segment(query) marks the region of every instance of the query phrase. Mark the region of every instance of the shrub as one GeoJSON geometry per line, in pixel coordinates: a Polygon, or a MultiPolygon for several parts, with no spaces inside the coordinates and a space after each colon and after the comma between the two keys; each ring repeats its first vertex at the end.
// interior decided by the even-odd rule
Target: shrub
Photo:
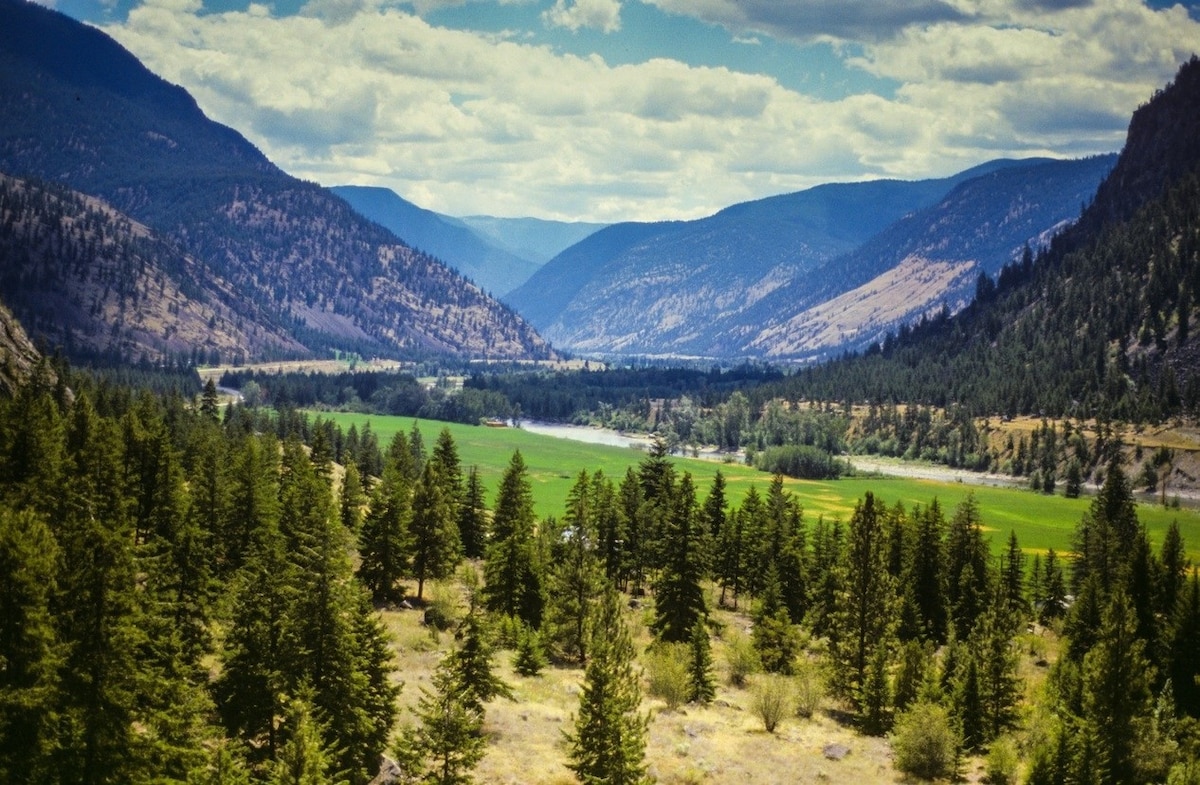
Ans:
{"type": "Polygon", "coordinates": [[[761,668],[757,651],[750,640],[743,635],[735,634],[729,638],[726,648],[725,655],[728,672],[728,684],[737,687],[745,687],[749,675],[758,672],[761,668]]]}
{"type": "Polygon", "coordinates": [[[645,661],[645,668],[648,684],[648,693],[663,700],[670,711],[687,702],[691,692],[691,677],[687,647],[683,644],[658,644],[648,654],[645,661]]]}
{"type": "Polygon", "coordinates": [[[802,659],[796,670],[796,674],[793,680],[793,693],[796,715],[806,719],[812,717],[819,707],[825,695],[825,686],[823,674],[815,663],[802,659]]]}
{"type": "Polygon", "coordinates": [[[1017,782],[1017,770],[1019,763],[1019,756],[1016,746],[1011,737],[1003,736],[991,744],[986,760],[986,772],[989,783],[993,785],[1012,785],[1017,782]]]}
{"type": "Polygon", "coordinates": [[[947,709],[937,704],[924,701],[915,704],[897,720],[892,740],[896,766],[901,772],[923,779],[949,778],[956,774],[957,764],[958,738],[947,709]]]}
{"type": "Polygon", "coordinates": [[[751,706],[752,710],[762,722],[765,730],[769,733],[774,733],[779,723],[792,711],[792,691],[790,680],[786,677],[774,674],[766,674],[755,680],[753,685],[751,706]]]}

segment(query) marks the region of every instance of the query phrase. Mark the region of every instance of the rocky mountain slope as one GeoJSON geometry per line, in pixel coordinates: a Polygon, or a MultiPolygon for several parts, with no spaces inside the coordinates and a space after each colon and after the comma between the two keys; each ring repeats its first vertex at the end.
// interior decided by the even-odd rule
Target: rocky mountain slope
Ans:
{"type": "MultiPolygon", "coordinates": [[[[156,77],[109,37],[41,6],[21,0],[0,0],[0,171],[21,179],[43,179],[102,200],[114,211],[142,224],[195,263],[198,277],[227,292],[229,317],[248,342],[244,348],[249,358],[306,355],[338,349],[373,355],[408,356],[434,353],[511,358],[546,357],[552,350],[522,318],[431,256],[411,248],[382,227],[363,218],[327,190],[284,174],[234,130],[209,121],[186,92],[156,77]]],[[[138,345],[136,351],[154,354],[154,346],[138,345]]],[[[183,290],[175,272],[165,272],[183,290]]]]}
{"type": "MultiPolygon", "coordinates": [[[[556,345],[576,352],[715,357],[779,355],[773,333],[762,335],[763,327],[777,328],[802,311],[838,296],[892,269],[911,255],[907,252],[887,261],[856,261],[848,256],[888,230],[887,248],[876,249],[876,258],[903,242],[931,245],[958,243],[974,254],[945,259],[957,268],[1000,246],[1004,255],[986,263],[993,270],[1010,259],[1009,252],[1078,214],[1079,207],[1102,177],[1106,164],[998,160],[945,179],[914,182],[887,181],[831,185],[734,206],[699,221],[658,224],[619,224],[597,233],[545,265],[525,285],[505,298],[556,345]],[[994,184],[968,191],[978,201],[972,208],[955,207],[977,221],[963,229],[964,219],[949,227],[945,215],[927,213],[959,186],[989,176],[994,184]],[[1049,196],[1029,197],[1055,176],[1073,180],[1070,188],[1049,187],[1049,196]],[[1031,179],[1030,169],[1047,166],[1048,177],[1031,179]],[[851,259],[842,270],[831,265],[842,257],[851,259]],[[950,234],[966,230],[967,240],[950,239],[950,234]],[[914,216],[934,223],[915,225],[914,216]]],[[[841,346],[840,331],[831,322],[815,328],[841,346]]],[[[969,272],[944,281],[960,290],[974,279],[969,272]]]]}

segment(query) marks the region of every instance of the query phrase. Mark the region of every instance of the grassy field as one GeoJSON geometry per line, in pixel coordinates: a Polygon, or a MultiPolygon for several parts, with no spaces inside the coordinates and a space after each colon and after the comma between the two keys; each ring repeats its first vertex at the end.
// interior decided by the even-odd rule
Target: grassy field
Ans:
{"type": "MultiPolygon", "coordinates": [[[[848,519],[857,501],[869,490],[891,507],[899,500],[909,507],[938,499],[947,515],[971,492],[979,503],[985,527],[993,533],[992,548],[1000,550],[1010,530],[1015,531],[1023,548],[1032,554],[1052,547],[1059,552],[1069,550],[1071,534],[1090,503],[1089,498],[1074,499],[1043,495],[1024,490],[891,477],[855,477],[826,482],[786,480],[787,487],[801,499],[807,522],[813,523],[819,515],[848,519]]],[[[472,426],[417,420],[426,448],[431,448],[442,428],[450,428],[464,468],[478,466],[491,500],[498,482],[514,451],[520,449],[528,471],[538,516],[561,515],[568,491],[581,470],[600,471],[617,482],[643,459],[643,453],[634,449],[594,445],[530,433],[519,429],[472,426]]],[[[727,481],[727,493],[731,503],[737,505],[752,484],[764,493],[772,478],[746,466],[675,457],[679,471],[691,472],[700,498],[706,495],[716,471],[721,470],[727,481]]],[[[1191,560],[1200,564],[1200,512],[1143,504],[1137,509],[1156,547],[1172,520],[1178,520],[1191,560]]],[[[342,413],[320,413],[346,430],[355,423],[360,431],[368,421],[384,448],[398,430],[409,431],[415,421],[411,418],[342,413]]]]}

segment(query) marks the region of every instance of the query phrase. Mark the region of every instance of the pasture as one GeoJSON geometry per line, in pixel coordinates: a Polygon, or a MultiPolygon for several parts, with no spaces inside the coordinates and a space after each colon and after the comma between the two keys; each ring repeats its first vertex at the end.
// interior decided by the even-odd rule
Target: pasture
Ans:
{"type": "MultiPolygon", "coordinates": [[[[1060,495],[1050,496],[1026,490],[918,479],[868,476],[825,481],[785,480],[785,486],[800,499],[809,526],[820,516],[848,520],[857,502],[870,490],[890,507],[901,501],[909,510],[915,505],[927,506],[936,497],[949,519],[958,503],[974,492],[994,552],[1000,552],[1010,531],[1015,531],[1022,548],[1031,555],[1053,547],[1059,554],[1070,550],[1071,535],[1090,504],[1090,498],[1068,499],[1060,495]]],[[[477,465],[491,504],[501,476],[515,450],[521,450],[533,491],[536,513],[541,517],[561,515],[570,489],[581,470],[600,471],[617,482],[645,456],[637,449],[588,444],[529,432],[514,428],[493,428],[365,414],[319,412],[311,415],[333,421],[344,430],[355,424],[360,432],[367,421],[384,449],[397,431],[408,432],[416,421],[428,451],[443,428],[451,430],[464,471],[477,465]]],[[[728,502],[737,506],[753,484],[764,494],[772,477],[747,466],[673,456],[678,472],[691,472],[699,498],[703,501],[718,469],[726,477],[728,502]]],[[[1156,549],[1171,522],[1177,519],[1192,562],[1200,564],[1200,512],[1189,509],[1166,509],[1159,505],[1139,504],[1138,512],[1156,549]]]]}

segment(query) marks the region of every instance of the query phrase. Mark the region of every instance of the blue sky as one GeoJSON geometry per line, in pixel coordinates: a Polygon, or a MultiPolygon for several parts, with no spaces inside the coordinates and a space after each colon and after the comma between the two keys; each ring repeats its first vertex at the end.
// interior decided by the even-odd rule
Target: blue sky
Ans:
{"type": "Polygon", "coordinates": [[[1200,45],[1197,7],[1136,0],[281,0],[269,4],[230,0],[58,0],[47,4],[109,32],[158,74],[187,88],[210,116],[239,130],[288,172],[324,184],[379,184],[439,212],[607,221],[695,218],[738,202],[834,181],[943,176],[995,157],[1075,156],[1119,150],[1129,117],[1200,45]]]}

